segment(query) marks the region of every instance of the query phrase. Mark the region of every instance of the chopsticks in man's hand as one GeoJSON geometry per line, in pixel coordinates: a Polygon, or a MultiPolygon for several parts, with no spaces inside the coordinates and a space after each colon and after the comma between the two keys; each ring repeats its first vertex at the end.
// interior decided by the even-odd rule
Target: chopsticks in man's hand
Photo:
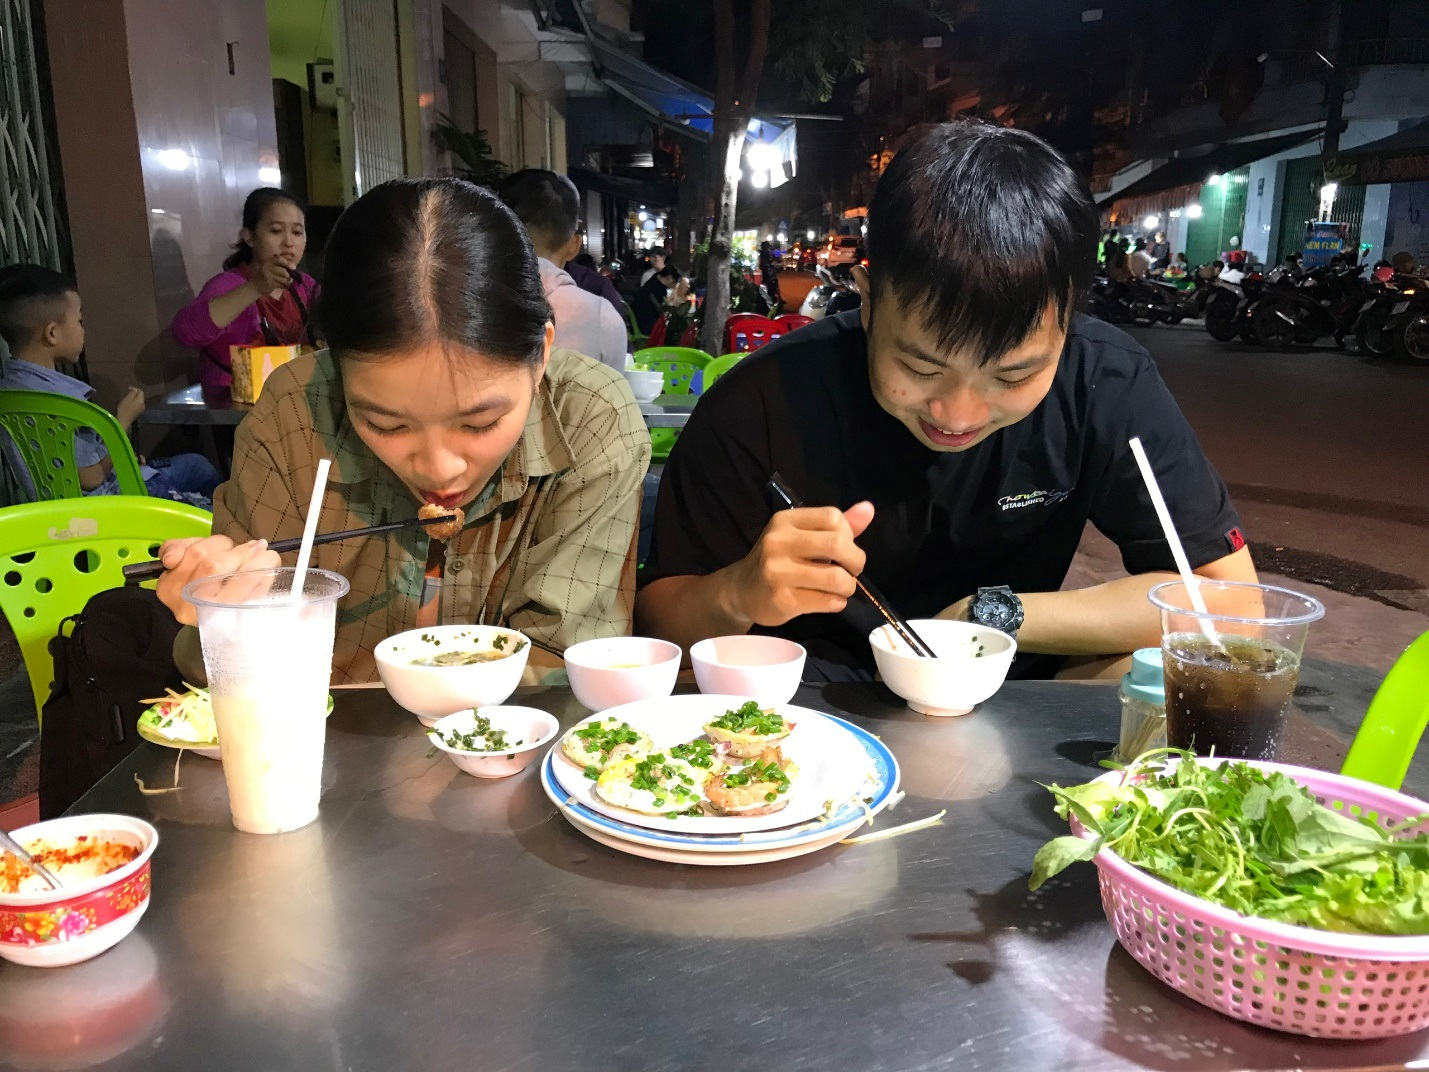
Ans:
{"type": "MultiPolygon", "coordinates": [[[[918,635],[904,618],[896,612],[872,583],[859,577],[854,577],[856,586],[890,625],[917,655],[928,658],[936,658],[936,653],[918,635]]],[[[768,487],[786,503],[789,508],[801,508],[805,505],[785,482],[778,472],[774,472],[768,482],[768,487]]]]}
{"type": "MultiPolygon", "coordinates": [[[[331,543],[359,537],[375,535],[411,527],[445,523],[457,520],[459,515],[452,514],[428,518],[417,517],[370,527],[319,534],[313,540],[314,545],[331,543]]],[[[158,578],[166,570],[160,560],[125,565],[122,570],[126,584],[135,584],[158,578]]],[[[301,537],[276,541],[269,545],[269,550],[281,553],[297,550],[302,542],[301,537]]]]}

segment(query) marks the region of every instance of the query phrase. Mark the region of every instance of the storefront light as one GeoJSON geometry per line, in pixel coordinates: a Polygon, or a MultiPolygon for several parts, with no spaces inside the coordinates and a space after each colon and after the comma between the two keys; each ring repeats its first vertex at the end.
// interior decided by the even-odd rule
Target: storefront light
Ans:
{"type": "Polygon", "coordinates": [[[258,181],[264,185],[272,187],[280,186],[282,181],[282,175],[281,171],[278,167],[270,166],[263,166],[258,169],[257,174],[258,181]]]}
{"type": "Polygon", "coordinates": [[[751,176],[751,181],[754,187],[759,188],[764,188],[768,186],[769,182],[769,174],[767,170],[761,170],[755,169],[751,176]]]}
{"type": "Polygon", "coordinates": [[[167,169],[175,171],[184,171],[194,163],[194,158],[183,149],[161,149],[155,154],[158,162],[167,169]]]}
{"type": "Polygon", "coordinates": [[[1161,221],[1159,215],[1153,214],[1146,216],[1143,222],[1144,229],[1148,230],[1152,230],[1158,227],[1161,221]]]}
{"type": "Polygon", "coordinates": [[[811,229],[806,231],[806,240],[811,241],[815,240],[816,236],[815,230],[811,229]]]}
{"type": "Polygon", "coordinates": [[[767,172],[779,166],[780,162],[779,153],[772,145],[762,142],[755,142],[750,145],[746,154],[750,166],[756,173],[765,172],[767,182],[767,172]]]}
{"type": "Polygon", "coordinates": [[[649,218],[647,211],[640,211],[638,214],[638,218],[641,223],[646,222],[649,218]]]}
{"type": "Polygon", "coordinates": [[[1211,174],[1207,180],[1207,185],[1212,186],[1220,186],[1223,181],[1223,177],[1219,174],[1211,174]]]}
{"type": "Polygon", "coordinates": [[[1189,219],[1198,219],[1202,217],[1203,213],[1203,207],[1198,203],[1187,206],[1185,213],[1189,219]]]}

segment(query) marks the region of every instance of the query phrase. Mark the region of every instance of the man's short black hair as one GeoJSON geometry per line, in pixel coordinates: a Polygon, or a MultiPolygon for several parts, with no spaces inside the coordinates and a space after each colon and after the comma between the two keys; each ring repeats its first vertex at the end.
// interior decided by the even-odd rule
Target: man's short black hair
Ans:
{"type": "Polygon", "coordinates": [[[562,247],[577,232],[580,216],[580,197],[576,187],[567,177],[546,169],[523,169],[512,174],[502,181],[497,192],[506,205],[519,217],[536,245],[548,249],[562,247]]]}
{"type": "Polygon", "coordinates": [[[16,264],[0,269],[0,334],[13,354],[29,344],[37,333],[64,316],[66,297],[78,291],[73,282],[61,273],[44,266],[33,264],[16,264]]]}
{"type": "Polygon", "coordinates": [[[1027,131],[964,120],[940,125],[898,153],[880,179],[868,211],[867,256],[875,295],[889,289],[906,308],[922,308],[926,325],[945,349],[973,348],[987,365],[1019,344],[1037,327],[1050,304],[1064,326],[1093,279],[1100,221],[1085,183],[1053,148],[1027,131]]]}
{"type": "Polygon", "coordinates": [[[681,276],[679,269],[673,265],[668,264],[657,272],[657,276],[660,280],[672,283],[677,283],[681,276]]]}

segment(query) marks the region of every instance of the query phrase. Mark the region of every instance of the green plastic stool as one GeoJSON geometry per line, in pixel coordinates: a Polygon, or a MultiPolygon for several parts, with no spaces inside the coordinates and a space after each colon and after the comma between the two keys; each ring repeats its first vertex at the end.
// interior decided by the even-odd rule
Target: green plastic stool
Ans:
{"type": "Polygon", "coordinates": [[[652,451],[651,463],[655,464],[667,461],[671,450],[678,436],[678,429],[672,428],[658,427],[649,429],[651,435],[652,451]]]}
{"type": "Polygon", "coordinates": [[[38,715],[49,695],[54,666],[47,646],[65,617],[80,612],[91,597],[101,591],[123,585],[122,566],[156,557],[159,543],[169,538],[209,536],[213,517],[205,511],[167,499],[121,495],[25,504],[0,510],[0,608],[17,638],[32,686],[38,715]]]}
{"type": "Polygon", "coordinates": [[[628,304],[624,306],[628,338],[633,348],[637,349],[648,339],[648,335],[640,330],[632,308],[628,304]]]}
{"type": "Polygon", "coordinates": [[[707,392],[714,383],[740,361],[749,356],[747,353],[732,353],[717,358],[704,367],[703,382],[703,391],[707,392]]]}
{"type": "Polygon", "coordinates": [[[75,431],[88,426],[97,433],[107,448],[122,495],[145,496],[147,492],[132,445],[113,415],[91,402],[49,392],[13,390],[0,390],[0,425],[15,444],[29,471],[37,500],[77,499],[83,495],[74,453],[75,431]]]}
{"type": "Polygon", "coordinates": [[[1395,790],[1401,787],[1429,719],[1429,632],[1413,642],[1388,673],[1374,697],[1343,764],[1341,773],[1395,790]]]}
{"type": "Polygon", "coordinates": [[[704,369],[714,358],[706,352],[692,347],[670,346],[656,346],[635,351],[633,357],[636,363],[663,360],[682,362],[704,369]]]}
{"type": "Polygon", "coordinates": [[[685,361],[655,359],[653,360],[637,360],[634,368],[638,369],[661,372],[664,376],[663,394],[688,395],[692,393],[694,376],[701,371],[701,367],[685,361]]]}

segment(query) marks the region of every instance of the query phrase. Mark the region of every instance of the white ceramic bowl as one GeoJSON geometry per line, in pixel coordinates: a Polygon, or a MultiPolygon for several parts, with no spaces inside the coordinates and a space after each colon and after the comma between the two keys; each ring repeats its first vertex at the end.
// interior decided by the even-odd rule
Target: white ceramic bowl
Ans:
{"type": "Polygon", "coordinates": [[[922,714],[942,716],[965,714],[995,693],[1004,682],[1017,649],[1015,639],[996,630],[966,622],[937,620],[915,620],[909,623],[918,634],[939,656],[932,660],[915,655],[888,624],[874,630],[868,637],[880,675],[889,688],[906,701],[910,708],[922,714]]]}
{"type": "Polygon", "coordinates": [[[529,639],[516,630],[484,625],[445,625],[409,630],[382,641],[374,651],[379,675],[384,686],[399,705],[418,716],[423,725],[431,727],[438,719],[463,710],[500,704],[510,697],[520,683],[531,647],[529,639]],[[491,649],[496,637],[506,636],[506,647],[513,653],[498,660],[461,666],[415,666],[410,660],[445,651],[474,649],[481,651],[491,649]]]}
{"type": "Polygon", "coordinates": [[[539,750],[553,739],[559,730],[558,720],[546,711],[522,706],[490,706],[481,709],[480,714],[491,720],[494,727],[505,730],[509,736],[522,742],[519,746],[505,751],[476,753],[453,748],[437,737],[437,733],[466,732],[472,728],[476,712],[462,711],[438,720],[427,735],[432,744],[447,754],[461,770],[476,777],[492,779],[504,778],[519,772],[536,758],[539,750]]]}
{"type": "MultiPolygon", "coordinates": [[[[7,920],[0,934],[0,957],[22,965],[44,967],[72,965],[96,956],[114,946],[132,931],[150,904],[150,859],[159,839],[153,825],[133,817],[114,814],[91,814],[61,817],[11,831],[22,846],[40,839],[52,844],[72,843],[81,836],[137,846],[139,854],[124,866],[95,878],[67,883],[59,890],[46,889],[24,893],[0,893],[0,916],[7,920]]],[[[57,877],[64,883],[66,878],[62,870],[57,877]]]]}
{"type": "Polygon", "coordinates": [[[638,402],[651,402],[662,393],[664,384],[664,374],[658,371],[635,369],[627,369],[623,373],[635,397],[638,402]]]}
{"type": "Polygon", "coordinates": [[[576,698],[584,707],[596,712],[627,703],[666,696],[672,693],[681,662],[682,650],[678,645],[657,639],[634,637],[611,637],[582,642],[567,649],[564,658],[570,684],[576,698]]]}
{"type": "Polygon", "coordinates": [[[785,704],[791,701],[800,684],[807,653],[801,645],[782,638],[754,634],[706,639],[695,644],[689,651],[696,680],[702,693],[747,696],[766,706],[785,704]]]}

